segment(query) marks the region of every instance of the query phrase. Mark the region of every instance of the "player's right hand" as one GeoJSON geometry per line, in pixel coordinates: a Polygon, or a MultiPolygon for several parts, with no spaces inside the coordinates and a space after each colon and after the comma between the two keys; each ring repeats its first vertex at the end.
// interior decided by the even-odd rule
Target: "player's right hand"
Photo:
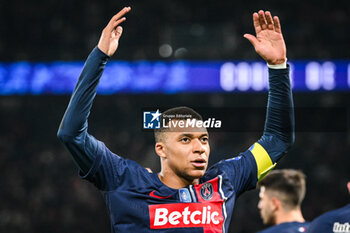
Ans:
{"type": "Polygon", "coordinates": [[[104,53],[109,56],[112,56],[116,51],[118,47],[119,43],[119,38],[121,37],[123,29],[119,25],[127,19],[123,16],[131,10],[131,7],[125,7],[119,12],[113,16],[107,25],[103,30],[100,39],[98,43],[98,48],[104,53]]]}

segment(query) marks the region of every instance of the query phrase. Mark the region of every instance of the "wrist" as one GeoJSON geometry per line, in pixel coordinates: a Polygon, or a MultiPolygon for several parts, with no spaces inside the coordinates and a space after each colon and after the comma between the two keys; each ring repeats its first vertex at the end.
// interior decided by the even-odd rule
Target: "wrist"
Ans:
{"type": "Polygon", "coordinates": [[[272,63],[267,63],[267,66],[272,69],[283,69],[287,68],[287,58],[285,58],[284,61],[280,62],[272,63]]]}
{"type": "Polygon", "coordinates": [[[102,50],[99,46],[98,44],[96,47],[100,54],[105,57],[109,59],[111,57],[109,55],[102,50]]]}

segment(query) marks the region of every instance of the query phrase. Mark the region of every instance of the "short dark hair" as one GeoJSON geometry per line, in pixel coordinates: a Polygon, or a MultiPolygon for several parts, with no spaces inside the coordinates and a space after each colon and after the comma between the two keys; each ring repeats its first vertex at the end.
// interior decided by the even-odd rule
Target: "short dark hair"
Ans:
{"type": "Polygon", "coordinates": [[[278,170],[274,170],[269,173],[265,178],[258,183],[259,188],[260,187],[264,186],[266,191],[269,190],[279,193],[278,197],[280,201],[284,203],[285,207],[294,208],[300,206],[305,196],[306,188],[305,174],[301,170],[287,169],[282,169],[278,170]]]}
{"type": "MultiPolygon", "coordinates": [[[[161,122],[163,122],[163,116],[167,116],[166,118],[164,117],[165,120],[169,122],[170,118],[172,120],[179,120],[192,119],[203,120],[201,115],[193,109],[189,107],[183,106],[179,106],[181,107],[177,107],[171,108],[163,112],[162,113],[161,118],[161,122]]],[[[169,128],[165,128],[161,127],[160,129],[155,129],[154,131],[155,141],[157,142],[161,141],[164,137],[163,138],[164,132],[170,131],[169,130],[169,128]]]]}

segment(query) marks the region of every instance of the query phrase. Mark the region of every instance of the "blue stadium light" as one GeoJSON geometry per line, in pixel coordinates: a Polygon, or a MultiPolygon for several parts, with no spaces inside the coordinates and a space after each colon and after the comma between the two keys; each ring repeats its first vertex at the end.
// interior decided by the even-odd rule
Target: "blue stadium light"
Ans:
{"type": "MultiPolygon", "coordinates": [[[[268,70],[266,65],[262,62],[233,61],[221,62],[180,61],[168,62],[150,62],[146,61],[132,62],[121,61],[115,62],[111,61],[107,65],[98,88],[98,93],[106,95],[118,93],[164,93],[169,94],[183,92],[256,92],[262,92],[267,91],[268,85],[267,74],[268,70]]],[[[59,95],[72,93],[75,84],[83,66],[84,62],[53,62],[49,63],[16,62],[12,63],[0,63],[0,95],[20,95],[29,94],[33,95],[48,94],[59,95]]],[[[295,61],[289,62],[291,69],[291,75],[293,90],[298,92],[329,91],[350,91],[350,60],[344,61],[295,61]]]]}

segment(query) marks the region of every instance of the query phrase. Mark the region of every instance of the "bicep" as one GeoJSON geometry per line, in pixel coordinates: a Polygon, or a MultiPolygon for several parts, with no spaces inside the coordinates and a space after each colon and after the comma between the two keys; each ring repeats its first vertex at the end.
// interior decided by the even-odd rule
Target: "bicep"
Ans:
{"type": "Polygon", "coordinates": [[[98,149],[95,160],[92,165],[88,172],[84,174],[80,174],[82,178],[86,179],[91,182],[99,189],[103,191],[109,191],[114,190],[121,187],[127,187],[132,186],[139,185],[141,180],[145,182],[145,177],[149,177],[149,172],[144,168],[135,162],[131,160],[126,159],[113,153],[101,142],[99,142],[98,149]]]}
{"type": "Polygon", "coordinates": [[[253,155],[256,165],[257,169],[256,170],[256,176],[259,182],[265,175],[267,175],[276,165],[276,163],[273,163],[269,154],[263,146],[257,142],[256,141],[249,149],[250,153],[253,155]]]}
{"type": "Polygon", "coordinates": [[[62,131],[58,131],[58,137],[65,147],[69,152],[73,160],[78,168],[85,173],[88,172],[96,157],[96,153],[98,149],[98,141],[92,136],[85,132],[75,136],[71,136],[66,134],[62,131]]]}
{"type": "Polygon", "coordinates": [[[272,134],[265,133],[258,141],[257,143],[259,143],[265,150],[268,154],[270,158],[273,163],[278,162],[278,161],[288,150],[290,146],[290,144],[285,142],[276,136],[272,134]]]}
{"type": "Polygon", "coordinates": [[[234,186],[239,190],[248,190],[255,187],[257,182],[263,178],[267,173],[273,169],[276,165],[271,158],[268,152],[260,143],[256,142],[246,151],[240,154],[239,156],[223,161],[223,167],[230,176],[230,178],[234,186]]]}
{"type": "Polygon", "coordinates": [[[238,195],[245,191],[250,189],[255,188],[257,181],[257,167],[254,159],[252,154],[248,151],[242,153],[238,156],[233,158],[221,161],[218,165],[223,172],[227,174],[229,179],[235,190],[238,195]]]}
{"type": "Polygon", "coordinates": [[[273,135],[269,135],[265,134],[264,136],[250,147],[249,150],[254,157],[257,167],[257,176],[258,180],[263,179],[265,175],[266,175],[276,166],[276,162],[278,162],[281,157],[286,153],[288,149],[288,145],[277,137],[273,135]]]}
{"type": "Polygon", "coordinates": [[[62,133],[59,134],[59,138],[70,153],[79,170],[80,177],[89,181],[95,185],[98,189],[106,191],[114,189],[120,185],[120,181],[128,177],[132,177],[128,174],[138,169],[139,170],[138,166],[117,155],[110,151],[104,143],[96,139],[91,135],[84,131],[81,135],[73,137],[66,136],[62,133]]]}

